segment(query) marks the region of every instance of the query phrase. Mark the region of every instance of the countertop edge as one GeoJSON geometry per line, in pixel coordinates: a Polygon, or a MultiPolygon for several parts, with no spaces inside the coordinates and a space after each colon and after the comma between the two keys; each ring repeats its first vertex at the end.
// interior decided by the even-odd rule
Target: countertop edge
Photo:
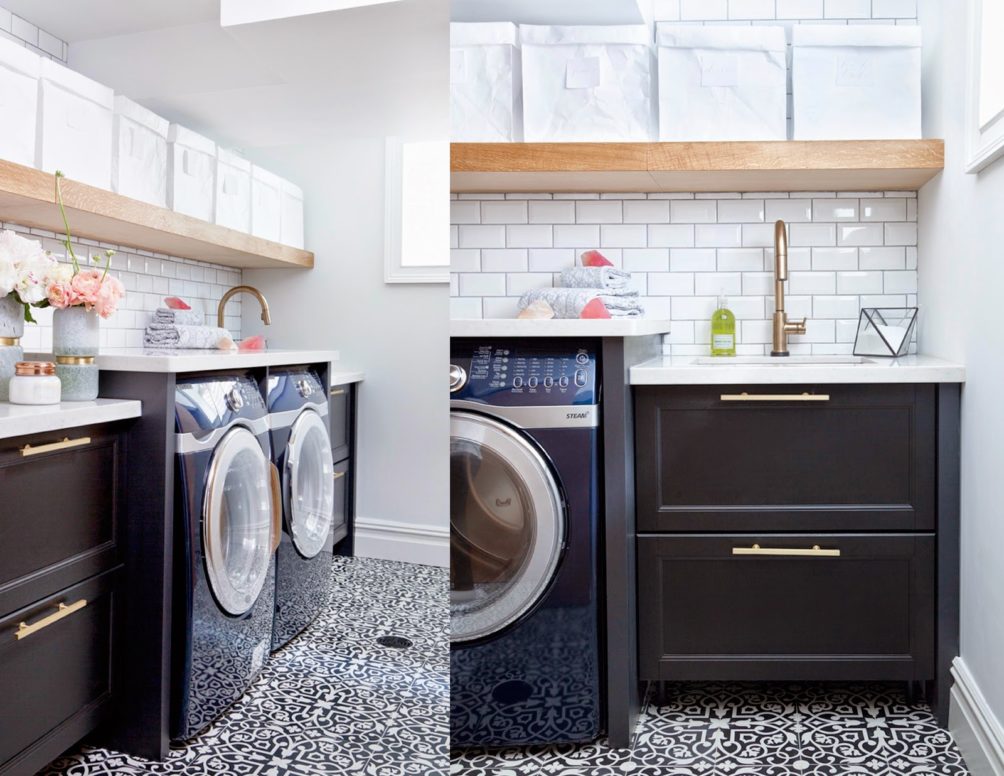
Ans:
{"type": "Polygon", "coordinates": [[[329,376],[329,383],[331,387],[342,385],[346,385],[365,381],[365,375],[364,371],[351,369],[340,370],[332,366],[329,376]]]}
{"type": "Polygon", "coordinates": [[[233,368],[237,369],[305,363],[338,362],[340,355],[338,350],[317,350],[313,349],[242,352],[215,351],[211,350],[183,352],[171,351],[161,353],[136,348],[136,352],[107,352],[98,354],[97,365],[101,371],[160,373],[174,373],[208,371],[233,368]]]}
{"type": "Polygon", "coordinates": [[[99,399],[95,402],[64,402],[59,405],[40,407],[26,407],[22,405],[0,405],[0,439],[6,439],[137,418],[142,415],[142,402],[134,400],[99,399]]]}
{"type": "Polygon", "coordinates": [[[556,337],[623,337],[663,335],[670,332],[671,322],[667,320],[641,318],[592,320],[568,319],[535,320],[531,319],[487,318],[483,319],[451,319],[450,324],[450,337],[556,337]]]}

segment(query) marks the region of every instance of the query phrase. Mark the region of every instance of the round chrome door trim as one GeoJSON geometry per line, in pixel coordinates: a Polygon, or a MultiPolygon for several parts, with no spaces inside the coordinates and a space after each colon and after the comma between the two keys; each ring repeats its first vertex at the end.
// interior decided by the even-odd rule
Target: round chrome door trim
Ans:
{"type": "Polygon", "coordinates": [[[208,473],[206,490],[203,502],[202,527],[202,542],[205,559],[205,566],[210,588],[217,602],[226,613],[240,617],[254,606],[265,584],[272,555],[272,502],[269,470],[270,462],[253,433],[245,426],[235,425],[228,430],[213,453],[208,473]],[[258,563],[247,589],[237,589],[226,570],[227,562],[221,515],[227,474],[238,456],[247,453],[253,455],[260,464],[261,474],[256,483],[256,491],[250,495],[257,500],[262,525],[257,528],[264,528],[264,543],[255,553],[258,563]]]}
{"type": "Polygon", "coordinates": [[[451,414],[451,446],[456,439],[465,440],[489,448],[518,475],[533,507],[534,530],[532,544],[520,568],[501,594],[488,600],[485,605],[466,612],[458,611],[451,599],[451,643],[461,643],[483,639],[507,628],[535,607],[550,588],[560,562],[566,535],[566,514],[560,487],[546,458],[532,441],[517,430],[486,415],[454,410],[451,414]]]}
{"type": "Polygon", "coordinates": [[[286,486],[284,490],[286,525],[296,551],[306,559],[314,558],[323,548],[334,519],[334,468],[329,431],[318,413],[311,408],[305,408],[293,423],[287,447],[285,468],[286,486]],[[323,489],[322,504],[324,527],[320,537],[308,537],[302,531],[298,531],[300,516],[300,494],[298,490],[297,467],[302,464],[304,446],[311,433],[322,433],[324,442],[321,446],[321,481],[323,489]]]}
{"type": "Polygon", "coordinates": [[[458,365],[450,364],[450,393],[454,393],[460,390],[466,385],[467,379],[467,374],[463,367],[458,365]]]}

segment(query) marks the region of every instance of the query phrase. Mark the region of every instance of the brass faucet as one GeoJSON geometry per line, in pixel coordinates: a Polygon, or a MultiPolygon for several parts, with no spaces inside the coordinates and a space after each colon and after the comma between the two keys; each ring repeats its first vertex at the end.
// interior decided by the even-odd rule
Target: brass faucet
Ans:
{"type": "Polygon", "coordinates": [[[218,306],[218,315],[217,320],[219,328],[224,328],[224,314],[226,305],[231,298],[240,292],[248,293],[256,297],[261,306],[261,319],[265,325],[270,325],[270,312],[268,303],[264,296],[257,288],[247,285],[238,285],[228,290],[221,299],[218,306]]]}
{"type": "Polygon", "coordinates": [[[789,334],[804,334],[806,330],[806,318],[799,321],[788,321],[784,305],[784,283],[788,278],[788,249],[786,228],[783,220],[777,220],[775,224],[774,240],[775,246],[775,311],[773,317],[773,343],[771,356],[778,357],[785,357],[789,356],[787,339],[789,334]]]}

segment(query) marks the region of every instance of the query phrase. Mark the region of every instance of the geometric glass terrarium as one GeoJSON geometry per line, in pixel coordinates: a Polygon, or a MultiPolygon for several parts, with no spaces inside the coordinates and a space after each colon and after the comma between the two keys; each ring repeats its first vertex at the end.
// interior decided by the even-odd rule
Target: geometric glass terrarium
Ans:
{"type": "Polygon", "coordinates": [[[853,354],[859,356],[896,357],[906,354],[909,349],[917,319],[918,307],[903,307],[901,308],[861,308],[853,354]]]}

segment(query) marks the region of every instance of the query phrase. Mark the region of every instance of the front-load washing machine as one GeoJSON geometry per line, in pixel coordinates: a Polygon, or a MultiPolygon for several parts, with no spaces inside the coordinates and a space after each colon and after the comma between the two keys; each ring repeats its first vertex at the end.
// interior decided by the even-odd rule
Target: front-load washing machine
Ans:
{"type": "Polygon", "coordinates": [[[273,650],[280,648],[309,625],[327,603],[332,569],[335,494],[334,469],[328,421],[328,403],[325,389],[317,374],[307,368],[300,367],[270,372],[266,401],[269,410],[274,461],[281,476],[281,500],[283,507],[282,533],[276,559],[275,611],[271,645],[273,650]]]}
{"type": "Polygon", "coordinates": [[[174,590],[172,668],[171,739],[188,739],[214,720],[249,687],[270,653],[274,596],[274,553],[279,535],[278,477],[272,464],[266,405],[256,382],[247,375],[179,377],[176,386],[176,456],[174,590]]]}
{"type": "Polygon", "coordinates": [[[599,454],[598,450],[599,392],[595,349],[530,340],[480,341],[463,339],[451,345],[451,556],[450,579],[451,635],[451,747],[488,747],[586,741],[596,738],[603,728],[601,693],[601,641],[598,600],[599,454]]]}

